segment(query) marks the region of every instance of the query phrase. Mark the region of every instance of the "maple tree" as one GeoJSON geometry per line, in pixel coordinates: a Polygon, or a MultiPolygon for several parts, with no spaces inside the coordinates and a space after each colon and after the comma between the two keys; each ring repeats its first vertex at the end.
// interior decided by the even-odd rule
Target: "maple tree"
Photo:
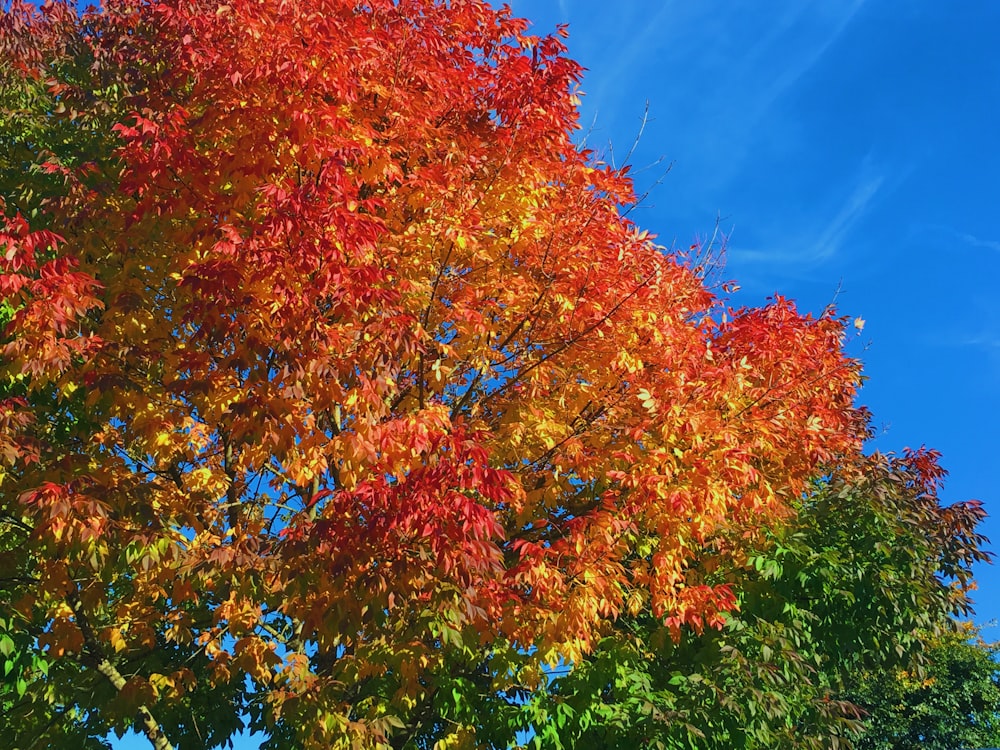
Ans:
{"type": "Polygon", "coordinates": [[[781,297],[760,308],[731,310],[707,288],[697,265],[656,245],[621,210],[635,201],[628,175],[573,144],[580,67],[565,56],[561,36],[531,36],[524,21],[478,1],[114,0],[87,12],[57,1],[36,7],[14,0],[0,21],[0,288],[4,296],[0,381],[0,642],[5,658],[3,706],[12,734],[97,747],[103,735],[136,727],[157,747],[222,744],[245,722],[268,736],[267,747],[471,747],[505,743],[524,722],[523,701],[547,683],[544,665],[583,664],[623,618],[652,617],[676,638],[721,627],[740,599],[739,582],[704,574],[701,550],[726,537],[719,559],[742,560],[761,531],[788,519],[815,477],[856,459],[867,433],[865,413],[853,407],[860,367],[843,353],[844,323],[831,311],[812,318],[781,297]]]}

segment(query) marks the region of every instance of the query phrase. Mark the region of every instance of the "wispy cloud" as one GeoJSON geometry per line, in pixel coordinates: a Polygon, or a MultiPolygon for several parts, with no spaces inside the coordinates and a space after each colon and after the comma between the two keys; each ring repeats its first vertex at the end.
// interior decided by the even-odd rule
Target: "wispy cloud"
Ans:
{"type": "MultiPolygon", "coordinates": [[[[640,19],[642,25],[625,24],[619,25],[617,38],[607,40],[607,45],[602,51],[601,67],[590,72],[588,78],[595,87],[589,97],[598,110],[617,110],[617,100],[623,91],[622,81],[633,75],[637,67],[649,69],[650,63],[642,58],[650,58],[654,40],[669,46],[672,40],[683,33],[682,29],[670,22],[669,17],[674,11],[671,2],[665,2],[655,14],[644,13],[640,19]]],[[[560,9],[563,10],[565,0],[560,0],[560,9]]]]}
{"type": "Polygon", "coordinates": [[[987,249],[1000,252],[1000,241],[985,239],[976,236],[969,233],[961,232],[954,232],[956,237],[965,243],[973,247],[987,249]]]}
{"type": "MultiPolygon", "coordinates": [[[[596,112],[600,131],[622,133],[638,127],[644,101],[651,101],[650,115],[655,126],[647,131],[646,138],[657,143],[662,155],[700,162],[691,166],[709,181],[717,184],[743,170],[764,121],[784,95],[796,86],[829,52],[864,6],[867,0],[783,0],[765,10],[718,0],[695,3],[665,0],[655,3],[623,2],[595,5],[571,0],[548,0],[551,11],[570,23],[570,49],[590,70],[583,81],[585,121],[596,112]],[[582,13],[603,31],[600,36],[573,36],[582,13]]],[[[524,13],[537,6],[522,0],[514,4],[524,13]]]]}
{"type": "Polygon", "coordinates": [[[974,356],[980,358],[980,362],[990,362],[991,366],[1000,367],[1000,329],[973,334],[956,333],[956,335],[935,337],[933,344],[941,347],[954,349],[956,348],[963,349],[969,352],[975,352],[974,356]]]}
{"type": "Polygon", "coordinates": [[[855,225],[867,212],[872,201],[886,180],[882,174],[860,181],[835,216],[829,221],[816,240],[811,252],[813,260],[825,260],[836,254],[855,225]]]}
{"type": "Polygon", "coordinates": [[[962,343],[967,346],[971,346],[1000,352],[1000,334],[996,334],[988,335],[984,334],[979,336],[969,337],[963,340],[962,343]]]}
{"type": "MultiPolygon", "coordinates": [[[[780,75],[769,85],[756,91],[753,99],[752,122],[761,119],[783,93],[790,89],[808,72],[816,65],[840,37],[867,0],[855,0],[851,2],[839,2],[834,7],[834,12],[819,25],[817,31],[809,35],[809,44],[799,46],[799,52],[785,58],[786,64],[780,75]]],[[[764,67],[745,65],[758,76],[762,70],[773,71],[773,63],[768,59],[773,56],[774,50],[785,44],[784,36],[795,32],[803,14],[810,6],[800,6],[789,9],[773,28],[752,50],[746,63],[761,57],[764,67]]]]}
{"type": "Polygon", "coordinates": [[[742,248],[737,245],[729,249],[728,256],[731,261],[738,263],[790,264],[801,267],[814,265],[830,259],[840,252],[858,223],[869,213],[873,203],[886,184],[886,177],[882,174],[871,174],[869,169],[865,169],[847,194],[839,203],[836,209],[825,216],[821,215],[801,218],[797,226],[778,228],[783,237],[765,249],[742,248]]]}
{"type": "Polygon", "coordinates": [[[946,242],[953,246],[955,241],[970,248],[987,250],[1000,253],[1000,241],[980,236],[967,231],[957,229],[953,226],[942,224],[917,222],[912,226],[911,231],[925,234],[935,238],[938,243],[946,242]]]}
{"type": "MultiPolygon", "coordinates": [[[[592,69],[583,82],[586,121],[596,112],[597,129],[588,140],[598,146],[604,133],[618,132],[618,149],[628,147],[621,135],[638,130],[644,102],[650,101],[650,122],[637,155],[638,160],[661,157],[676,161],[691,190],[708,195],[760,171],[761,145],[786,140],[794,148],[797,122],[781,109],[781,104],[830,53],[865,6],[866,0],[787,1],[774,3],[765,13],[752,6],[735,6],[722,0],[688,3],[667,0],[658,4],[630,3],[610,4],[598,14],[605,35],[578,48],[592,69]]],[[[579,16],[579,8],[568,2],[569,13],[579,16]]]]}

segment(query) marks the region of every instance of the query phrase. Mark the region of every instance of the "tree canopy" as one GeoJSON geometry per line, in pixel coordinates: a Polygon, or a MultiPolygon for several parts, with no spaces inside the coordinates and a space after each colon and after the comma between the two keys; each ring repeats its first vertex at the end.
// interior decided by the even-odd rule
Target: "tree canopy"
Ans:
{"type": "Polygon", "coordinates": [[[244,724],[267,735],[267,748],[506,747],[519,741],[571,746],[575,737],[631,747],[708,740],[762,747],[774,737],[832,736],[853,707],[835,702],[845,669],[876,667],[920,652],[914,634],[966,609],[971,563],[983,558],[977,503],[940,507],[934,453],[864,457],[868,413],[855,406],[861,366],[844,353],[845,323],[832,309],[813,317],[779,296],[762,307],[734,309],[706,281],[696,253],[665,250],[627,217],[635,198],[628,174],[575,144],[580,67],[564,55],[563,32],[534,37],[524,21],[479,1],[415,0],[112,0],[85,12],[60,0],[37,7],[14,0],[0,18],[0,651],[4,658],[1,738],[14,748],[43,743],[98,748],[109,732],[142,731],[156,748],[222,745],[244,724]]]}
{"type": "Polygon", "coordinates": [[[1000,645],[985,640],[978,627],[969,622],[962,622],[955,629],[930,636],[924,661],[917,668],[901,668],[857,675],[850,698],[867,713],[864,731],[855,746],[860,750],[971,750],[1000,747],[1000,645]]]}

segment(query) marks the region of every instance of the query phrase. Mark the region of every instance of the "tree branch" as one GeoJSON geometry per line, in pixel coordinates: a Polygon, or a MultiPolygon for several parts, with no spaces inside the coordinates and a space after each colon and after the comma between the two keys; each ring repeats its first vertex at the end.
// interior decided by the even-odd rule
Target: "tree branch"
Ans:
{"type": "MultiPolygon", "coordinates": [[[[107,657],[85,612],[77,591],[67,594],[67,600],[73,612],[78,626],[84,638],[85,649],[95,661],[94,668],[109,681],[116,691],[121,692],[126,684],[126,680],[117,668],[107,657]]],[[[172,746],[147,706],[140,706],[137,713],[142,726],[142,731],[156,750],[174,750],[172,746]]]]}

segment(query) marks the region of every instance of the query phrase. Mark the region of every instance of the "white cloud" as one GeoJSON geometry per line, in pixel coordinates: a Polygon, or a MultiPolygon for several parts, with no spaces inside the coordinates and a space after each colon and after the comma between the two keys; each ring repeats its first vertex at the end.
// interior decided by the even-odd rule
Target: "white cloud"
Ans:
{"type": "MultiPolygon", "coordinates": [[[[814,22],[808,45],[800,45],[796,53],[786,59],[787,63],[777,78],[760,93],[755,94],[752,122],[759,120],[782,94],[793,87],[807,72],[811,70],[840,37],[863,5],[866,0],[855,0],[851,2],[838,2],[829,17],[824,16],[821,23],[814,22]]],[[[773,61],[766,59],[775,48],[779,48],[785,44],[784,36],[795,33],[795,26],[802,21],[803,14],[810,11],[816,12],[812,5],[798,5],[790,8],[773,28],[751,52],[750,58],[765,57],[763,67],[754,71],[761,79],[774,71],[773,61]]]]}
{"type": "Polygon", "coordinates": [[[796,226],[776,228],[782,237],[764,249],[739,248],[738,244],[729,248],[727,256],[734,263],[761,263],[790,265],[802,267],[809,266],[831,259],[839,253],[856,226],[869,212],[873,202],[886,184],[885,176],[881,174],[870,174],[870,169],[866,166],[848,194],[840,202],[837,209],[826,216],[803,217],[796,226]]]}
{"type": "Polygon", "coordinates": [[[825,260],[836,254],[840,249],[845,239],[855,225],[867,212],[872,201],[884,183],[884,176],[878,175],[858,183],[837,214],[829,221],[812,246],[811,254],[814,260],[825,260]]]}
{"type": "Polygon", "coordinates": [[[954,232],[956,237],[972,247],[987,249],[1000,252],[1000,241],[985,239],[976,236],[969,233],[961,232],[954,232]]]}
{"type": "Polygon", "coordinates": [[[912,232],[920,232],[935,238],[936,243],[948,242],[951,246],[955,240],[971,248],[1000,252],[1000,241],[980,236],[967,231],[957,229],[953,226],[943,224],[916,222],[912,228],[912,232]]]}

